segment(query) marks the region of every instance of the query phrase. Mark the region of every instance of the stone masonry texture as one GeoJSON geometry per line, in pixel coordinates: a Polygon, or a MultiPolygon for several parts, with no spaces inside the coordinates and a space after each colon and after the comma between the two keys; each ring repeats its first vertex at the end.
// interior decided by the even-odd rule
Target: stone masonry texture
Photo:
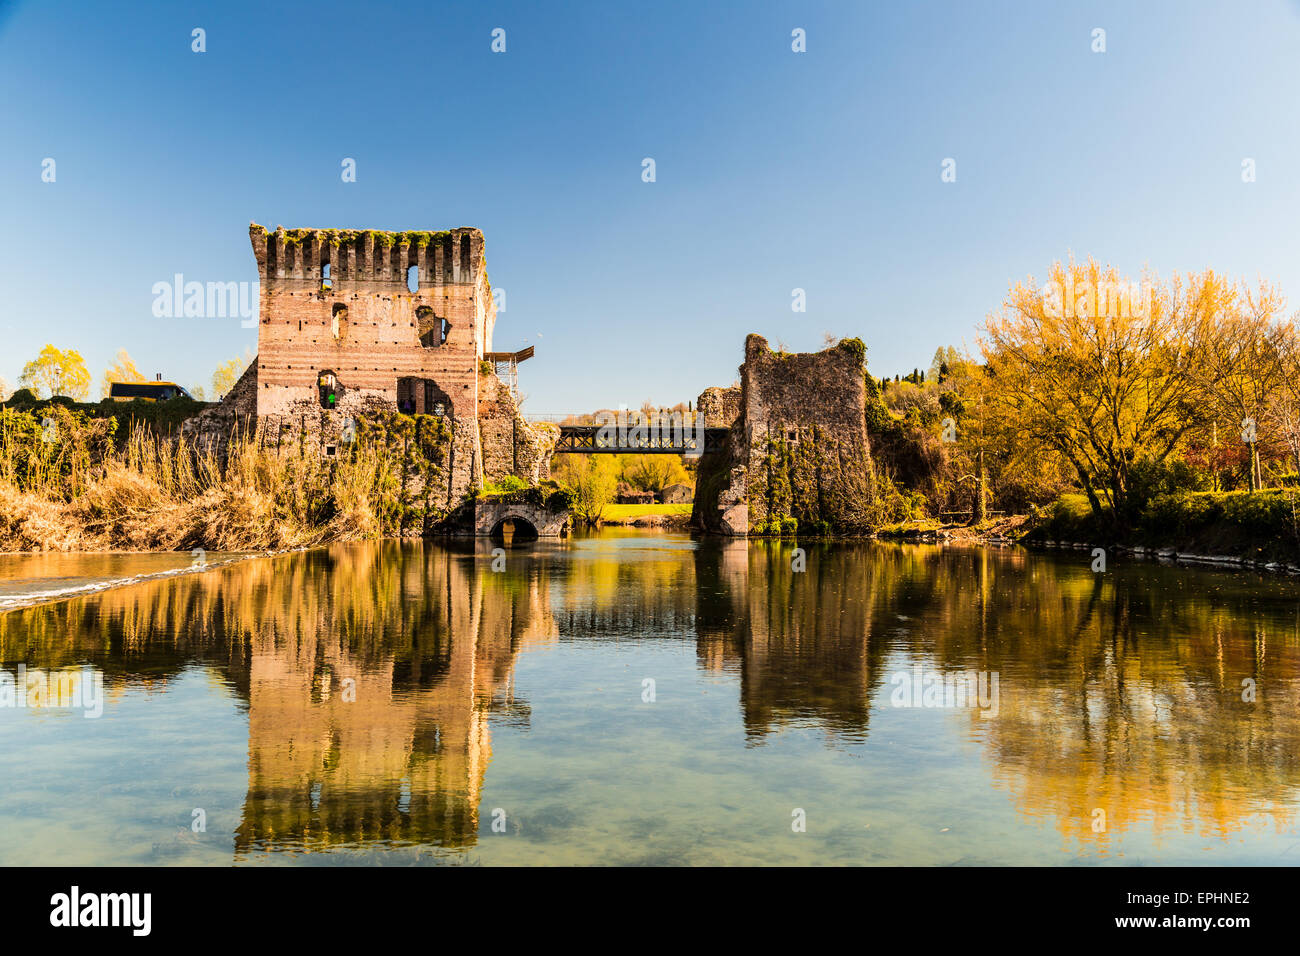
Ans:
{"type": "Polygon", "coordinates": [[[770,533],[794,521],[801,530],[834,534],[869,531],[868,506],[874,491],[874,471],[866,425],[866,397],[862,345],[853,339],[817,353],[773,353],[764,337],[748,335],[739,387],[706,389],[697,404],[710,427],[731,426],[727,452],[708,455],[701,461],[692,521],[697,529],[727,534],[770,533]]]}

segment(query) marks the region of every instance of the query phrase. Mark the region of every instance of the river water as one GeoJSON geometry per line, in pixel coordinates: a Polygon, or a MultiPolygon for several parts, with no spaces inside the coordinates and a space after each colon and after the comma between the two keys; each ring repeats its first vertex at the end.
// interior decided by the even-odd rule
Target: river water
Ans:
{"type": "MultiPolygon", "coordinates": [[[[1300,584],[1286,578],[1113,561],[1104,574],[1091,571],[1091,555],[875,543],[741,543],[612,531],[493,553],[491,543],[368,542],[247,560],[0,613],[0,864],[285,864],[343,863],[546,864],[1300,864],[1295,812],[1300,798],[1300,584]],[[82,682],[80,698],[58,691],[60,677],[82,682]]],[[[0,557],[0,576],[21,594],[21,558],[0,557]]]]}

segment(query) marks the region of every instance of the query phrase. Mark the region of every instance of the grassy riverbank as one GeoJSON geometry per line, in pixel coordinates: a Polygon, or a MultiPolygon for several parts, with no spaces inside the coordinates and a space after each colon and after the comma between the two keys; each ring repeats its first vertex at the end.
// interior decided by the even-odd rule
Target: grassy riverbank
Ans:
{"type": "Polygon", "coordinates": [[[684,526],[689,522],[692,506],[689,502],[684,504],[611,504],[604,506],[601,516],[602,525],[633,526],[640,524],[671,525],[680,524],[684,526]]]}
{"type": "Polygon", "coordinates": [[[1083,495],[1067,494],[1039,512],[1025,538],[1029,541],[1064,541],[1162,548],[1197,554],[1234,556],[1255,560],[1300,561],[1300,491],[1291,488],[1258,491],[1204,492],[1180,492],[1156,496],[1144,507],[1134,528],[1117,530],[1105,511],[1099,519],[1083,495]]]}

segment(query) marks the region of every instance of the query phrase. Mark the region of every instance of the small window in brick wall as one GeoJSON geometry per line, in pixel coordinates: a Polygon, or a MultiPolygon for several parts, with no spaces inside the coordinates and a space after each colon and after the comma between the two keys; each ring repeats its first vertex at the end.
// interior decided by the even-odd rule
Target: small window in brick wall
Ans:
{"type": "Polygon", "coordinates": [[[406,278],[408,291],[414,294],[418,292],[419,288],[419,271],[417,265],[410,265],[407,270],[407,276],[406,278]]]}
{"type": "Polygon", "coordinates": [[[440,347],[446,340],[451,328],[450,323],[436,316],[432,309],[423,306],[417,309],[417,331],[421,346],[428,348],[440,347]]]}
{"type": "Polygon", "coordinates": [[[342,303],[334,303],[332,313],[331,329],[333,337],[336,341],[341,339],[346,331],[348,316],[348,307],[342,303]]]}
{"type": "Polygon", "coordinates": [[[332,288],[331,267],[330,263],[324,263],[322,267],[322,272],[321,291],[330,291],[332,288]]]}

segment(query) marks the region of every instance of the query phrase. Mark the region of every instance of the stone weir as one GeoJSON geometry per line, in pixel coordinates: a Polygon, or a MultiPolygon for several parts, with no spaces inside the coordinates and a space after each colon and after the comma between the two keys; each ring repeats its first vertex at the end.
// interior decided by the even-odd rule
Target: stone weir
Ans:
{"type": "Polygon", "coordinates": [[[855,534],[871,531],[869,508],[876,485],[866,421],[865,349],[859,340],[849,339],[819,353],[774,353],[763,336],[747,336],[739,386],[706,389],[696,404],[708,427],[730,428],[725,449],[701,457],[691,525],[698,530],[729,535],[767,534],[795,528],[812,533],[855,534]]]}

